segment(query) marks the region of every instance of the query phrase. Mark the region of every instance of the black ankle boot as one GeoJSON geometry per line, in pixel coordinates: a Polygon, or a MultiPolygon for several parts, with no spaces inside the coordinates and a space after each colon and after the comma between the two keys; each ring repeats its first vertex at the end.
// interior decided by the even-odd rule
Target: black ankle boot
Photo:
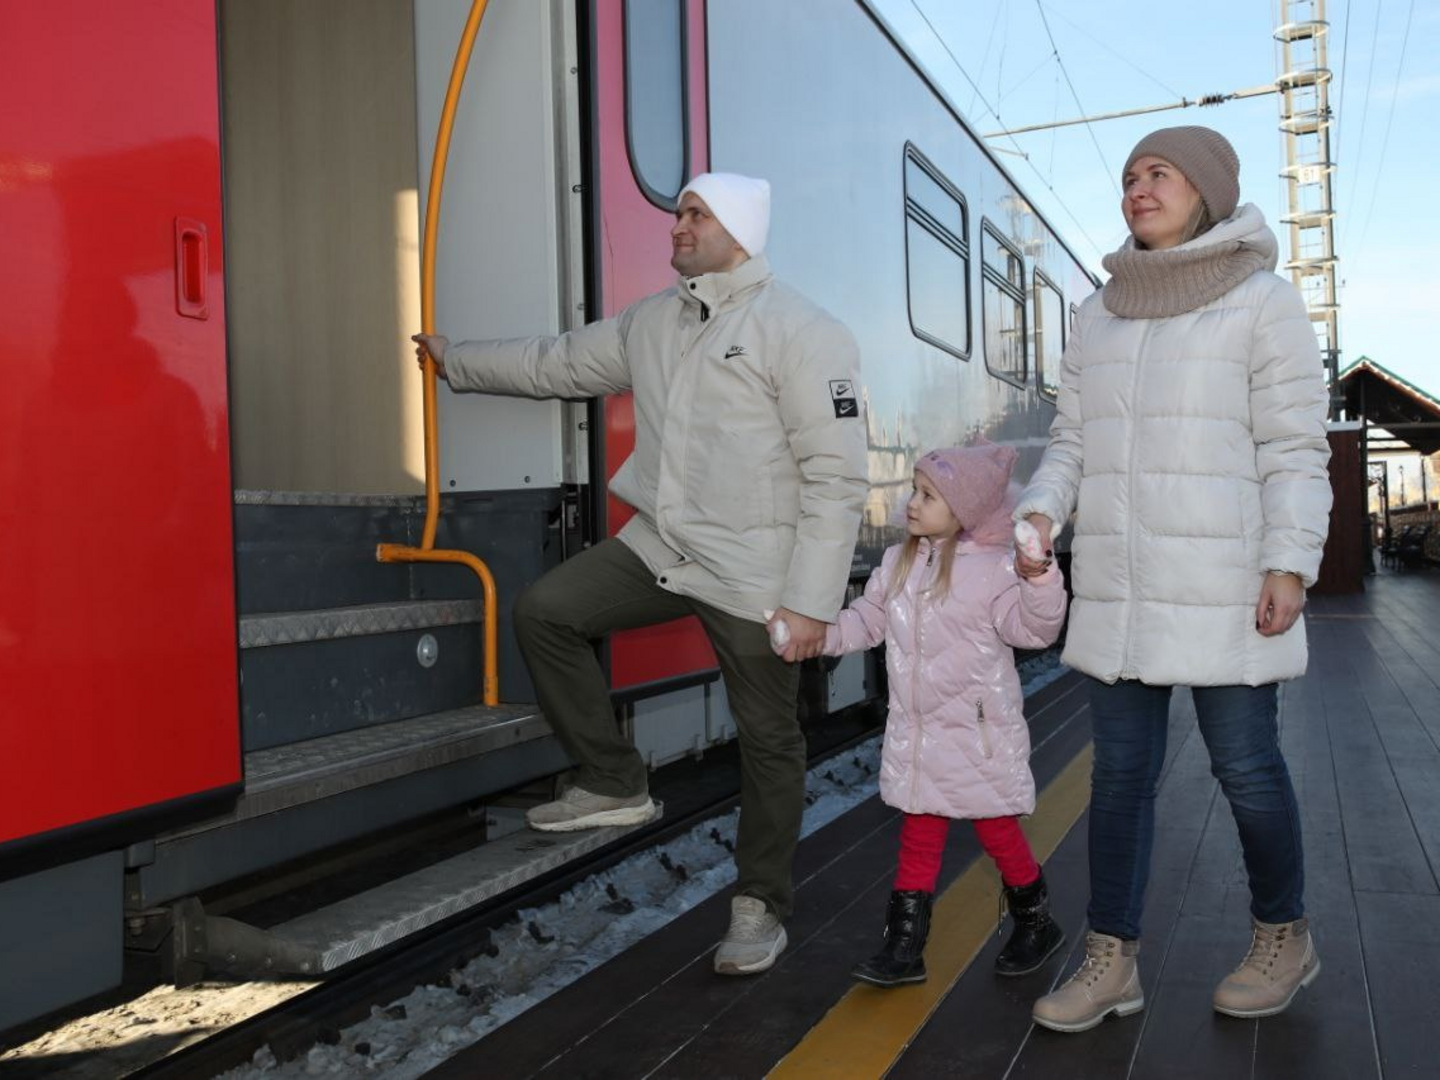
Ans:
{"type": "Polygon", "coordinates": [[[933,895],[929,891],[892,891],[888,907],[884,946],[879,953],[856,966],[851,972],[854,978],[879,986],[888,987],[925,981],[927,975],[924,964],[923,951],[929,932],[933,895]]]}
{"type": "Polygon", "coordinates": [[[1037,970],[1065,941],[1064,930],[1050,917],[1047,888],[1042,874],[1031,884],[1019,887],[1005,887],[1005,896],[1015,924],[1011,937],[996,959],[995,966],[998,974],[1006,976],[1021,976],[1037,970]]]}

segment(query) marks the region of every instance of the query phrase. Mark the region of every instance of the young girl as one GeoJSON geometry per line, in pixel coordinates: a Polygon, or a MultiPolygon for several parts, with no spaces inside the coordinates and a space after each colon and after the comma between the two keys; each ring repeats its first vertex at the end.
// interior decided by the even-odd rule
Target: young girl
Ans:
{"type": "Polygon", "coordinates": [[[950,819],[971,819],[981,843],[1000,871],[1016,929],[995,962],[999,975],[1022,975],[1036,970],[1065,941],[1063,932],[1050,916],[1045,881],[1017,819],[1035,808],[1034,780],[1029,767],[1030,741],[1011,646],[1040,648],[1055,641],[1065,617],[1066,597],[1057,567],[1025,580],[1014,573],[1008,483],[1017,453],[1006,446],[985,444],[934,451],[918,460],[906,516],[907,540],[887,550],[862,595],[830,626],[824,652],[832,656],[885,644],[890,700],[882,754],[879,792],[886,803],[904,811],[898,869],[890,899],[882,950],[852,970],[856,978],[885,987],[926,980],[923,956],[934,893],[950,819]]]}

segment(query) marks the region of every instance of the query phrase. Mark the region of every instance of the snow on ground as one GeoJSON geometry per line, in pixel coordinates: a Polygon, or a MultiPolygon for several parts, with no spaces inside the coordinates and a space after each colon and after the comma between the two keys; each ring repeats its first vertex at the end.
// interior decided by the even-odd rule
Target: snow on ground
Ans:
{"type": "MultiPolygon", "coordinates": [[[[673,841],[638,854],[579,883],[549,904],[519,911],[517,918],[494,931],[492,952],[451,973],[445,984],[422,987],[386,1006],[373,1008],[370,1018],[340,1032],[332,1043],[315,1045],[303,1058],[279,1064],[267,1047],[257,1052],[251,1064],[223,1073],[223,1080],[375,1075],[397,1080],[417,1077],[733,883],[735,875],[732,853],[739,810],[700,824],[673,841]]],[[[807,836],[876,793],[881,739],[878,735],[808,773],[802,835],[807,836]]],[[[1028,660],[1023,670],[1025,690],[1030,694],[1067,671],[1050,652],[1028,660]]]]}

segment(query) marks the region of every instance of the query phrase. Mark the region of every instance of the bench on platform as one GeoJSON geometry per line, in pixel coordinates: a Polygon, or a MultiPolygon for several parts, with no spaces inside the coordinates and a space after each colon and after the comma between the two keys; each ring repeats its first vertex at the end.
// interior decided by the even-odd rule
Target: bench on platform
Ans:
{"type": "Polygon", "coordinates": [[[1411,568],[1423,565],[1425,558],[1426,542],[1431,528],[1429,524],[1413,524],[1405,527],[1397,541],[1396,564],[1401,568],[1411,568]]]}

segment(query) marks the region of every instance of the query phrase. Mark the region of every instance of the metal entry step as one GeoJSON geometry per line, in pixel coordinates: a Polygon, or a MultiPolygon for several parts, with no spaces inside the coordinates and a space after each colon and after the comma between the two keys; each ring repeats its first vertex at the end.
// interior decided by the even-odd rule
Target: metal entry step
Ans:
{"type": "MultiPolygon", "coordinates": [[[[174,946],[178,972],[188,966],[191,980],[205,973],[246,977],[262,974],[316,975],[330,971],[597,850],[643,826],[601,828],[568,833],[542,833],[522,829],[396,880],[266,930],[224,917],[206,916],[197,900],[187,900],[176,907],[174,946]]],[[[658,802],[656,819],[664,812],[658,802]]]]}
{"type": "Polygon", "coordinates": [[[245,754],[246,788],[231,810],[167,834],[127,852],[126,903],[133,910],[152,908],[394,826],[551,775],[567,767],[567,757],[534,704],[469,707],[356,729],[245,754]]]}
{"type": "Polygon", "coordinates": [[[476,599],[390,601],[313,610],[242,615],[237,637],[241,648],[243,742],[246,752],[277,748],[365,727],[457,708],[481,698],[483,601],[476,599]]]}
{"type": "Polygon", "coordinates": [[[246,820],[499,750],[550,735],[550,728],[534,705],[473,706],[364,728],[245,754],[245,790],[230,813],[167,835],[168,840],[226,827],[246,820]]]}
{"type": "Polygon", "coordinates": [[[389,633],[478,622],[483,618],[483,602],[477,598],[456,600],[400,601],[307,611],[244,615],[239,620],[239,646],[244,649],[389,633]]]}
{"type": "MultiPolygon", "coordinates": [[[[641,826],[602,828],[569,833],[539,833],[524,828],[473,850],[326,908],[272,928],[273,933],[315,953],[324,972],[494,897],[621,838],[641,826]]],[[[664,811],[657,803],[657,817],[664,811]]]]}

